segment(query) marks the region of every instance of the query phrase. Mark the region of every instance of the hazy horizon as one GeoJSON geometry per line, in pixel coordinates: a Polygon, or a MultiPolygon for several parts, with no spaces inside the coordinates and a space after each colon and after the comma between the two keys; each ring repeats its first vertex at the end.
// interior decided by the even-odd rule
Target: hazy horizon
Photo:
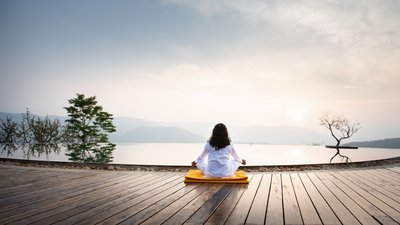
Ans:
{"type": "Polygon", "coordinates": [[[400,51],[400,3],[394,0],[340,1],[261,1],[255,0],[241,1],[213,0],[99,1],[2,0],[0,4],[0,77],[0,111],[14,113],[24,112],[26,108],[39,115],[67,115],[63,107],[69,105],[67,101],[78,93],[97,97],[98,102],[107,111],[119,117],[129,117],[170,123],[191,121],[213,123],[222,122],[232,126],[254,125],[267,126],[297,126],[325,132],[318,124],[318,118],[323,113],[341,114],[353,121],[360,121],[362,129],[351,140],[365,140],[400,137],[400,51]]]}

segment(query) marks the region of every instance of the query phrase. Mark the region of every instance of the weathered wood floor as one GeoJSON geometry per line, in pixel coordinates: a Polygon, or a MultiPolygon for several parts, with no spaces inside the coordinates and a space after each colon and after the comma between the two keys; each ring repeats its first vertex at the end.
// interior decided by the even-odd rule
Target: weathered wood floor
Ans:
{"type": "Polygon", "coordinates": [[[330,224],[398,224],[400,220],[400,166],[351,170],[295,172],[283,173],[250,173],[251,181],[249,185],[221,184],[184,184],[182,173],[136,172],[97,171],[85,170],[30,168],[11,166],[0,166],[0,224],[163,224],[330,224]]]}

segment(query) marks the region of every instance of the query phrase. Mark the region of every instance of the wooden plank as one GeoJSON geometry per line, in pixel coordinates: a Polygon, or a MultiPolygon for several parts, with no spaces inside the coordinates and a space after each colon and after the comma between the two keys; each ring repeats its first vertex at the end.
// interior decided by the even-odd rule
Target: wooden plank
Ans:
{"type": "Polygon", "coordinates": [[[339,172],[331,173],[331,174],[340,180],[353,190],[356,192],[369,202],[389,216],[395,221],[400,221],[400,213],[379,199],[377,198],[369,192],[365,190],[361,187],[355,182],[353,184],[353,180],[348,178],[339,172]]]}
{"type": "Polygon", "coordinates": [[[105,177],[105,178],[98,175],[95,180],[89,179],[84,179],[81,183],[69,182],[63,186],[60,186],[56,188],[54,187],[44,192],[42,191],[38,192],[34,191],[30,192],[23,196],[18,196],[18,198],[14,198],[15,202],[6,206],[3,206],[0,210],[0,215],[4,216],[9,214],[14,215],[20,213],[26,215],[29,210],[33,209],[37,209],[37,205],[42,205],[49,201],[53,203],[55,202],[62,201],[67,198],[68,199],[72,199],[77,197],[82,194],[91,192],[107,187],[111,186],[116,183],[121,182],[130,176],[117,176],[110,178],[105,177]]]}
{"type": "Polygon", "coordinates": [[[307,173],[308,176],[324,198],[340,220],[343,224],[350,224],[354,225],[356,224],[360,224],[360,223],[352,214],[337,198],[322,182],[314,173],[307,173]]]}
{"type": "Polygon", "coordinates": [[[3,174],[8,175],[12,173],[16,173],[19,172],[19,171],[21,167],[7,167],[4,165],[0,165],[0,178],[3,174]]]}
{"type": "MultiPolygon", "coordinates": [[[[43,179],[52,178],[56,178],[62,176],[67,176],[80,175],[78,174],[74,174],[70,175],[70,174],[47,171],[45,173],[41,173],[38,171],[28,171],[24,173],[18,172],[4,174],[1,176],[2,180],[4,179],[11,184],[16,187],[20,185],[23,185],[27,183],[32,183],[39,182],[43,179]]],[[[4,186],[3,186],[1,187],[6,187],[4,186]]]]}
{"type": "MultiPolygon", "coordinates": [[[[66,225],[70,224],[74,224],[78,222],[82,223],[86,222],[84,220],[89,223],[93,221],[91,217],[95,217],[99,213],[103,213],[111,211],[113,211],[113,207],[122,203],[129,200],[142,195],[146,193],[136,191],[139,190],[141,191],[144,190],[140,187],[135,189],[138,189],[136,190],[132,190],[133,193],[125,195],[124,197],[120,198],[97,207],[91,209],[81,213],[58,222],[59,223],[55,223],[59,225],[63,224],[66,225]]],[[[164,179],[160,182],[154,183],[152,186],[153,190],[156,186],[160,187],[164,184],[172,181],[164,179]]],[[[189,193],[197,193],[203,189],[201,188],[194,189],[199,191],[192,191],[189,193]]],[[[167,210],[174,210],[176,209],[168,207],[164,209],[167,210]]],[[[156,222],[152,224],[161,224],[161,222],[156,222]]],[[[147,188],[150,185],[146,185],[147,188]]],[[[151,217],[155,219],[155,216],[151,217]]],[[[175,213],[175,211],[172,212],[175,213]]],[[[165,213],[164,216],[166,215],[165,213]]]]}
{"type": "MultiPolygon", "coordinates": [[[[9,183],[15,188],[22,188],[25,186],[31,186],[39,184],[46,180],[50,181],[60,179],[66,179],[64,178],[72,179],[70,178],[78,179],[83,176],[87,176],[91,175],[87,173],[77,174],[71,174],[65,173],[67,174],[53,172],[51,173],[44,173],[40,174],[38,173],[32,174],[34,173],[26,174],[13,174],[3,178],[7,180],[8,184],[9,183]]],[[[10,184],[9,186],[1,186],[0,192],[4,192],[5,190],[10,188],[10,184]]]]}
{"type": "Polygon", "coordinates": [[[361,171],[365,174],[364,178],[373,183],[399,197],[400,197],[400,176],[399,174],[399,179],[395,179],[398,177],[393,175],[385,173],[387,171],[385,170],[370,170],[366,171],[361,171]]]}
{"type": "Polygon", "coordinates": [[[300,178],[298,174],[299,173],[291,173],[290,175],[294,190],[297,200],[303,221],[304,224],[309,225],[313,225],[322,224],[322,221],[321,221],[310,197],[306,191],[300,178]]]}
{"type": "Polygon", "coordinates": [[[174,181],[160,182],[162,183],[157,182],[151,185],[147,185],[138,189],[134,191],[134,195],[128,197],[118,204],[114,204],[107,208],[103,208],[95,214],[93,214],[89,217],[85,217],[85,219],[76,222],[75,224],[92,224],[103,223],[103,221],[108,219],[113,216],[119,219],[118,215],[120,212],[123,217],[120,221],[123,221],[124,219],[129,217],[129,215],[124,215],[125,211],[135,207],[141,207],[141,209],[145,208],[147,200],[147,204],[150,200],[151,202],[152,198],[168,191],[172,189],[175,190],[176,186],[183,182],[181,180],[181,175],[174,175],[174,181]]]}
{"type": "Polygon", "coordinates": [[[303,184],[315,207],[315,208],[319,215],[324,225],[325,224],[337,224],[335,225],[341,224],[340,220],[338,219],[336,215],[332,210],[332,209],[325,200],[321,194],[316,188],[309,178],[306,173],[299,173],[299,177],[300,177],[303,184]]]}
{"type": "Polygon", "coordinates": [[[264,224],[265,220],[266,212],[267,208],[268,198],[270,192],[271,180],[272,175],[270,174],[264,174],[262,177],[261,181],[258,188],[253,202],[250,209],[249,214],[246,221],[246,224],[264,224]]]}
{"type": "MultiPolygon", "coordinates": [[[[397,185],[400,181],[400,174],[394,172],[389,169],[372,169],[370,170],[365,170],[370,174],[375,174],[374,178],[379,179],[381,178],[386,180],[389,182],[396,183],[397,185]]],[[[400,185],[400,184],[398,185],[399,187],[400,185]]]]}
{"type": "Polygon", "coordinates": [[[399,174],[400,174],[400,167],[398,166],[394,167],[387,168],[387,169],[399,174]]]}
{"type": "Polygon", "coordinates": [[[186,186],[184,182],[182,180],[178,180],[178,183],[174,183],[173,186],[171,186],[159,193],[137,204],[131,204],[130,201],[128,205],[124,203],[120,205],[123,207],[123,211],[118,211],[117,213],[113,212],[112,213],[108,212],[106,213],[113,215],[102,222],[101,220],[101,224],[115,224],[120,223],[125,220],[141,211],[149,206],[154,204],[164,198],[178,191],[186,186]]]}
{"type": "Polygon", "coordinates": [[[70,182],[74,180],[77,180],[89,178],[94,175],[85,173],[83,174],[74,174],[76,175],[72,176],[69,174],[48,177],[45,173],[44,177],[37,178],[37,180],[32,180],[26,179],[23,184],[21,182],[21,184],[5,188],[0,189],[0,199],[4,196],[14,196],[19,194],[23,194],[34,189],[38,190],[41,188],[57,187],[61,184],[66,182],[66,181],[70,182]]]}
{"type": "Polygon", "coordinates": [[[37,222],[39,224],[44,224],[45,220],[52,221],[48,223],[59,221],[69,216],[68,211],[79,206],[80,208],[78,212],[86,210],[84,206],[88,206],[87,204],[105,199],[107,200],[109,196],[119,196],[119,192],[130,188],[136,184],[134,180],[130,179],[126,179],[122,181],[117,183],[113,183],[107,187],[90,192],[77,196],[74,198],[70,198],[60,202],[53,202],[52,204],[48,204],[29,211],[23,216],[19,215],[12,216],[7,220],[13,219],[14,222],[14,216],[21,218],[16,222],[20,224],[37,222]],[[66,214],[68,215],[63,215],[62,213],[66,214]]]}
{"type": "Polygon", "coordinates": [[[182,208],[175,214],[163,223],[163,225],[169,225],[167,224],[173,225],[178,224],[182,224],[191,216],[212,196],[225,184],[217,183],[219,184],[215,184],[201,195],[198,196],[194,199],[188,204],[184,207],[182,208]]]}
{"type": "MultiPolygon", "coordinates": [[[[13,179],[18,180],[20,180],[20,176],[17,175],[26,175],[30,177],[31,177],[34,175],[38,175],[38,176],[42,175],[41,170],[37,169],[38,168],[21,167],[17,166],[13,167],[5,167],[4,165],[0,165],[1,169],[0,171],[1,171],[0,177],[6,176],[13,179]]],[[[46,173],[50,174],[56,171],[46,170],[46,173]]]]}
{"type": "MultiPolygon", "coordinates": [[[[37,208],[37,203],[38,205],[41,201],[50,200],[54,200],[62,198],[65,192],[70,192],[79,191],[80,188],[79,183],[70,182],[72,183],[68,183],[61,186],[48,189],[47,192],[43,192],[43,190],[38,192],[35,189],[23,195],[15,196],[12,198],[12,202],[7,205],[0,208],[0,214],[4,216],[5,213],[11,214],[24,213],[31,208],[37,208]]],[[[97,182],[93,182],[93,188],[97,188],[96,183],[97,182]]],[[[83,190],[87,192],[87,187],[82,187],[83,190]]],[[[85,180],[83,183],[91,180],[92,179],[85,180]]],[[[102,181],[105,178],[101,178],[102,181]]]]}
{"type": "Polygon", "coordinates": [[[334,179],[333,181],[324,176],[324,173],[315,173],[320,180],[325,184],[326,188],[330,190],[335,197],[345,206],[358,221],[362,224],[380,225],[380,223],[378,222],[369,214],[362,208],[351,198],[344,192],[334,184],[334,179]]]}
{"type": "Polygon", "coordinates": [[[200,185],[189,193],[173,203],[170,206],[166,207],[155,214],[146,220],[142,223],[140,224],[144,225],[161,224],[172,216],[178,211],[180,210],[186,205],[194,199],[200,195],[202,195],[206,190],[210,188],[212,184],[208,183],[207,183],[200,185]]]}
{"type": "Polygon", "coordinates": [[[376,207],[368,201],[362,196],[358,193],[352,189],[345,183],[341,180],[334,176],[333,173],[324,173],[323,175],[329,179],[344,192],[359,205],[365,210],[373,217],[377,220],[382,224],[399,224],[396,222],[388,216],[382,211],[376,207]]]}
{"type": "MultiPolygon", "coordinates": [[[[380,174],[379,175],[379,177],[382,176],[390,180],[391,181],[395,181],[395,183],[399,183],[400,181],[400,173],[397,173],[387,168],[385,169],[376,169],[366,170],[372,173],[380,174]]],[[[376,178],[378,178],[377,176],[376,178]]]]}
{"type": "Polygon", "coordinates": [[[222,188],[217,191],[213,196],[207,200],[204,205],[200,207],[201,208],[194,213],[184,224],[190,225],[203,224],[207,221],[210,216],[216,209],[224,200],[236,186],[235,184],[225,184],[222,188]]]}
{"type": "Polygon", "coordinates": [[[299,206],[297,200],[296,195],[294,191],[290,175],[288,174],[281,174],[282,180],[282,194],[283,202],[284,216],[285,224],[303,224],[303,221],[300,213],[299,206]]]}
{"type": "Polygon", "coordinates": [[[57,176],[60,176],[65,175],[61,173],[52,172],[40,173],[39,171],[36,171],[32,172],[20,173],[18,172],[6,174],[0,177],[2,181],[6,181],[5,183],[1,185],[1,187],[0,192],[3,188],[12,187],[17,187],[21,185],[25,185],[28,183],[32,183],[39,182],[43,179],[53,178],[57,178],[57,176]]]}
{"type": "Polygon", "coordinates": [[[395,179],[398,175],[394,174],[394,175],[387,172],[389,170],[370,170],[366,171],[362,171],[366,173],[368,178],[372,178],[374,179],[370,179],[370,181],[382,186],[384,188],[389,191],[391,191],[396,194],[398,193],[400,196],[400,179],[395,179]]]}
{"type": "Polygon", "coordinates": [[[255,195],[262,177],[261,173],[253,176],[253,178],[237,203],[232,211],[225,224],[244,224],[246,220],[249,211],[253,202],[255,195]]]}
{"type": "MultiPolygon", "coordinates": [[[[92,177],[86,178],[69,182],[63,182],[63,184],[59,186],[37,191],[34,189],[31,191],[24,194],[25,195],[14,196],[14,200],[15,200],[18,206],[22,206],[26,204],[30,204],[34,201],[36,202],[47,199],[57,197],[64,194],[64,190],[68,192],[72,190],[75,191],[75,188],[80,188],[84,185],[90,185],[92,186],[98,183],[103,183],[105,179],[109,180],[120,179],[117,177],[102,177],[99,175],[92,177]],[[34,197],[34,199],[31,198],[34,197]]],[[[6,206],[10,207],[12,203],[6,206]]]]}
{"type": "Polygon", "coordinates": [[[136,191],[151,184],[162,185],[177,179],[178,177],[171,173],[170,175],[164,176],[157,175],[149,179],[141,180],[130,180],[129,183],[114,186],[110,192],[106,192],[100,193],[95,196],[87,198],[83,201],[77,202],[60,207],[54,208],[43,213],[44,218],[38,220],[30,224],[53,224],[57,222],[61,224],[72,224],[72,222],[77,222],[97,214],[94,212],[102,212],[110,209],[116,204],[120,204],[133,196],[137,196],[136,191]]]}
{"type": "MultiPolygon", "coordinates": [[[[249,184],[239,184],[226,198],[205,223],[207,225],[223,225],[229,216],[244,192],[247,188],[249,184]]],[[[249,174],[248,178],[251,182],[253,176],[249,174]]]]}
{"type": "Polygon", "coordinates": [[[200,185],[201,184],[186,184],[183,188],[176,192],[158,201],[154,204],[148,207],[136,214],[132,216],[120,223],[118,224],[123,225],[139,224],[153,215],[163,209],[167,207],[187,194],[200,185]]]}
{"type": "MultiPolygon", "coordinates": [[[[11,188],[0,186],[0,192],[15,194],[13,197],[1,195],[4,204],[10,201],[12,208],[0,207],[0,223],[23,224],[29,223],[38,224],[83,224],[110,223],[149,224],[174,223],[169,219],[183,216],[173,221],[180,223],[229,224],[259,224],[268,223],[268,217],[271,198],[273,187],[281,187],[280,195],[282,218],[286,224],[298,223],[299,212],[305,224],[331,224],[340,223],[336,215],[343,220],[337,207],[343,207],[360,222],[364,224],[396,224],[400,221],[399,194],[398,190],[400,174],[387,168],[364,170],[357,169],[334,172],[300,173],[285,173],[263,174],[270,178],[270,187],[262,174],[254,175],[259,178],[254,184],[251,180],[250,185],[223,185],[210,193],[209,187],[213,184],[183,184],[181,175],[170,174],[163,177],[158,173],[150,173],[144,176],[129,172],[79,171],[50,170],[42,169],[37,174],[41,179],[29,177],[32,173],[2,171],[5,180],[10,176],[20,176],[12,181],[17,185],[16,192],[12,192],[11,188]],[[294,213],[284,207],[290,206],[298,211],[294,213]],[[297,219],[292,221],[289,216],[296,215],[297,219]],[[262,213],[267,208],[265,220],[262,213]],[[53,182],[46,188],[46,181],[53,182]],[[79,194],[75,194],[75,188],[79,190],[79,194]],[[330,213],[335,219],[329,218],[330,213]],[[168,183],[169,178],[174,181],[168,183]],[[119,219],[112,220],[113,216],[119,219]],[[154,183],[149,182],[153,179],[154,183]]],[[[350,221],[341,221],[345,224],[350,221]]]]}
{"type": "Polygon", "coordinates": [[[347,172],[349,171],[343,171],[342,173],[346,176],[350,178],[355,182],[361,187],[369,192],[376,197],[380,199],[384,202],[389,205],[393,208],[400,212],[400,197],[382,188],[378,185],[376,185],[363,178],[360,174],[357,173],[357,171],[347,172]]]}
{"type": "Polygon", "coordinates": [[[272,181],[270,190],[270,194],[268,200],[267,212],[266,219],[266,224],[273,224],[277,225],[280,224],[284,224],[284,213],[283,208],[282,191],[281,174],[273,174],[272,177],[272,181]]]}
{"type": "Polygon", "coordinates": [[[0,207],[7,206],[12,205],[10,204],[16,203],[20,204],[27,201],[29,202],[33,200],[33,199],[37,200],[39,198],[45,198],[49,196],[50,194],[54,194],[57,195],[60,190],[67,190],[71,189],[71,186],[79,186],[82,182],[82,180],[87,180],[85,179],[75,179],[77,180],[72,180],[66,184],[65,183],[61,183],[58,185],[49,187],[45,185],[42,186],[44,187],[37,188],[32,191],[27,192],[16,195],[13,195],[5,197],[0,199],[0,207]]]}
{"type": "Polygon", "coordinates": [[[36,177],[32,177],[31,178],[32,174],[17,174],[11,175],[8,177],[4,177],[3,180],[6,180],[9,185],[1,186],[0,193],[0,197],[8,196],[10,195],[6,192],[10,190],[11,190],[13,195],[14,195],[18,194],[18,190],[23,188],[27,186],[35,186],[35,189],[39,189],[40,185],[38,185],[44,183],[44,181],[50,181],[58,179],[67,177],[68,178],[75,177],[73,178],[78,179],[83,176],[88,176],[88,174],[87,173],[79,174],[71,174],[73,175],[68,174],[58,173],[60,175],[58,176],[54,174],[55,173],[49,174],[46,172],[43,173],[38,175],[32,175],[36,177]],[[19,178],[20,180],[21,181],[16,181],[16,176],[18,180],[19,178]]]}

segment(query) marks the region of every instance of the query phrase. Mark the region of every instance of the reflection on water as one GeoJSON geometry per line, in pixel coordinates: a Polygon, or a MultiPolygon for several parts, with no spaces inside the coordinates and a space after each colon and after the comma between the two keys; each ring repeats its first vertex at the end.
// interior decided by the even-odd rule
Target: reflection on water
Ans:
{"type": "MultiPolygon", "coordinates": [[[[325,148],[325,146],[305,146],[283,145],[243,144],[235,144],[234,146],[239,156],[247,160],[248,165],[287,165],[306,164],[335,163],[346,162],[346,160],[355,162],[396,157],[400,156],[400,149],[375,149],[371,148],[349,149],[341,149],[338,155],[336,149],[325,148]]],[[[140,143],[135,144],[129,143],[119,143],[113,154],[113,163],[118,164],[166,165],[188,165],[199,156],[205,144],[193,143],[189,144],[183,143],[140,143]]],[[[56,148],[51,151],[50,146],[34,146],[31,149],[26,147],[22,149],[11,146],[3,147],[0,157],[19,158],[28,158],[32,160],[68,161],[68,157],[65,154],[66,147],[62,146],[51,146],[56,148]]]]}
{"type": "Polygon", "coordinates": [[[336,148],[336,152],[337,151],[334,155],[330,160],[330,163],[332,163],[332,160],[336,157],[338,156],[340,158],[340,162],[346,162],[344,163],[352,162],[350,158],[347,156],[341,154],[340,152],[340,148],[336,148]]]}
{"type": "Polygon", "coordinates": [[[20,155],[18,158],[27,159],[33,158],[34,159],[38,159],[44,156],[48,159],[49,156],[53,154],[57,154],[57,155],[61,152],[62,146],[63,145],[59,143],[37,144],[32,144],[26,143],[22,144],[4,143],[0,143],[1,153],[2,156],[6,156],[10,158],[15,154],[20,155]],[[21,155],[22,153],[22,158],[21,155]]]}
{"type": "Polygon", "coordinates": [[[18,146],[12,143],[0,143],[0,147],[1,151],[2,154],[6,154],[7,156],[8,157],[14,153],[18,148],[18,146]]]}

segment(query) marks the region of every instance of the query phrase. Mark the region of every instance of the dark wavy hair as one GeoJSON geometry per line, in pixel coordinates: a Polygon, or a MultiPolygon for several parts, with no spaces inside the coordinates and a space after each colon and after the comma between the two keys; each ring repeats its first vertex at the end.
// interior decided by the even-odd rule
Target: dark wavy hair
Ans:
{"type": "Polygon", "coordinates": [[[213,128],[212,135],[208,141],[210,145],[216,149],[217,150],[221,149],[229,145],[231,141],[228,134],[228,131],[225,125],[221,123],[219,123],[213,128]]]}

